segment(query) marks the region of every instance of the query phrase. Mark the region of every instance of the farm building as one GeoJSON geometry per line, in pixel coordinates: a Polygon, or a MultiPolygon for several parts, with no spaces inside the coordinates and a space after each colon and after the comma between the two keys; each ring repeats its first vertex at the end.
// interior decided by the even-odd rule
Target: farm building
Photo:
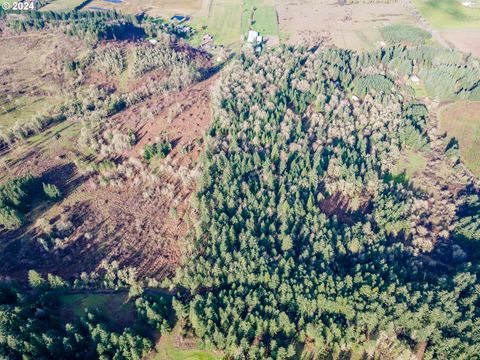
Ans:
{"type": "Polygon", "coordinates": [[[261,51],[264,39],[263,38],[257,31],[250,30],[248,33],[247,40],[248,45],[255,49],[256,52],[260,52],[261,51]]]}
{"type": "Polygon", "coordinates": [[[248,34],[247,41],[249,44],[253,44],[254,45],[263,43],[263,37],[256,31],[250,30],[248,34]]]}

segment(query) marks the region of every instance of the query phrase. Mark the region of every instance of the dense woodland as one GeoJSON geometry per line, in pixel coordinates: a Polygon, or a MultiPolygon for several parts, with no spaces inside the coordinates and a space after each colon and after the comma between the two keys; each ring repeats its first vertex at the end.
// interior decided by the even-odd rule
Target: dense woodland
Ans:
{"type": "Polygon", "coordinates": [[[448,83],[438,90],[450,96],[472,97],[478,84],[478,64],[465,68],[450,61],[453,54],[427,48],[405,49],[385,49],[373,54],[357,54],[342,50],[308,50],[284,47],[255,58],[246,55],[231,64],[215,94],[216,118],[211,130],[198,197],[199,224],[196,229],[197,254],[178,276],[178,283],[193,294],[184,298],[180,315],[189,320],[198,335],[207,339],[233,357],[286,359],[296,355],[300,343],[314,348],[317,354],[338,356],[343,353],[368,351],[374,357],[386,358],[377,340],[384,338],[391,342],[389,354],[406,354],[425,348],[425,359],[472,359],[479,354],[480,311],[478,255],[462,250],[459,235],[475,243],[478,229],[478,197],[474,195],[459,212],[457,235],[449,233],[449,224],[439,224],[427,203],[428,195],[391,175],[392,166],[404,148],[422,149],[430,146],[426,126],[428,115],[426,108],[408,96],[408,90],[396,76],[418,71],[433,72],[444,67],[457,67],[473,76],[458,79],[461,84],[453,92],[448,83]],[[450,266],[439,266],[426,260],[425,254],[449,260],[450,266]],[[406,70],[398,62],[403,60],[408,65],[406,70]]]}

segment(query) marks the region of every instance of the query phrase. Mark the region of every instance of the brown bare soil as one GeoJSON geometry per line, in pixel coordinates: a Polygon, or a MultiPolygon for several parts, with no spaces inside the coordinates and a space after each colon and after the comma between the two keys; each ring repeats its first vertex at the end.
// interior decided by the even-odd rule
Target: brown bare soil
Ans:
{"type": "MultiPolygon", "coordinates": [[[[158,96],[144,103],[132,107],[117,117],[121,122],[124,128],[134,128],[136,133],[140,139],[136,145],[127,153],[127,156],[135,156],[140,154],[145,145],[154,141],[163,134],[167,135],[174,146],[171,155],[173,158],[177,158],[180,150],[183,146],[191,146],[195,148],[194,140],[202,141],[203,133],[210,123],[211,114],[210,105],[210,89],[218,77],[214,76],[209,79],[193,86],[179,93],[168,96],[158,96]],[[152,115],[152,120],[143,123],[137,119],[142,108],[148,108],[152,115]]],[[[187,159],[195,159],[199,152],[193,151],[187,159]]]]}

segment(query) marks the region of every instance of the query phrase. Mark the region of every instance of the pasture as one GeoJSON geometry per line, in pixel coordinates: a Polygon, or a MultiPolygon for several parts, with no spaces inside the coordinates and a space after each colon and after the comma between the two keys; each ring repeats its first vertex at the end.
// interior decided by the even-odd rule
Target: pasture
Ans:
{"type": "Polygon", "coordinates": [[[241,41],[242,32],[242,27],[241,23],[242,17],[242,5],[240,1],[230,0],[212,0],[212,3],[210,7],[209,13],[206,19],[206,31],[214,36],[216,43],[231,46],[241,41]]]}
{"type": "Polygon", "coordinates": [[[441,132],[446,132],[449,137],[454,138],[458,141],[461,153],[461,157],[467,166],[476,176],[480,176],[480,157],[477,155],[480,148],[480,102],[456,102],[444,106],[439,110],[440,128],[441,132]]]}
{"type": "Polygon", "coordinates": [[[205,16],[208,12],[208,8],[210,4],[210,0],[130,0],[94,0],[85,7],[87,9],[116,9],[123,12],[135,14],[144,11],[153,16],[158,16],[170,18],[172,16],[178,14],[193,16],[205,16]]]}
{"type": "Polygon", "coordinates": [[[156,349],[157,352],[152,360],[215,360],[224,358],[218,353],[214,352],[209,349],[204,349],[198,340],[190,338],[179,342],[180,336],[180,326],[177,324],[169,334],[162,336],[157,344],[156,349]]]}
{"type": "Polygon", "coordinates": [[[252,26],[254,30],[258,31],[262,34],[267,35],[278,35],[278,26],[275,7],[273,6],[261,6],[256,9],[253,16],[254,21],[252,26]]]}
{"type": "MultiPolygon", "coordinates": [[[[281,38],[283,42],[297,43],[314,36],[322,35],[329,36],[335,46],[357,50],[371,50],[377,47],[382,39],[381,30],[385,25],[398,24],[418,25],[418,21],[400,2],[392,3],[366,3],[347,5],[340,5],[337,1],[327,0],[152,0],[94,0],[84,8],[89,9],[116,9],[128,13],[137,13],[144,10],[150,15],[168,18],[176,14],[191,16],[191,24],[198,32],[192,41],[194,45],[199,45],[204,34],[212,34],[216,44],[238,49],[249,29],[257,30],[274,44],[281,38]]],[[[55,0],[60,2],[73,0],[55,0]]]]}
{"type": "Polygon", "coordinates": [[[85,0],[53,0],[53,1],[40,9],[43,11],[69,11],[74,9],[78,6],[82,4],[85,0]]]}
{"type": "Polygon", "coordinates": [[[470,7],[464,6],[460,0],[413,0],[413,3],[421,14],[433,29],[480,29],[480,6],[474,7],[470,7]]]}
{"type": "Polygon", "coordinates": [[[61,306],[61,318],[65,321],[71,321],[76,318],[85,316],[87,308],[91,312],[96,311],[108,320],[110,324],[115,327],[117,331],[122,331],[125,326],[129,326],[133,324],[135,317],[135,308],[133,303],[129,301],[127,293],[93,294],[81,294],[61,295],[59,298],[61,306]]]}

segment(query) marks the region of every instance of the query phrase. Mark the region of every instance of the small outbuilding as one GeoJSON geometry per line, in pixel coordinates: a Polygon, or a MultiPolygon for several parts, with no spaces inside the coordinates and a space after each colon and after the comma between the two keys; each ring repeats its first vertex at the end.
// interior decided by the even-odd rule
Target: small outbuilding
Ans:
{"type": "Polygon", "coordinates": [[[259,37],[261,38],[258,32],[251,30],[248,33],[247,42],[250,44],[254,44],[254,46],[257,42],[257,40],[259,37]]]}
{"type": "Polygon", "coordinates": [[[412,75],[411,74],[410,79],[413,83],[419,83],[420,81],[420,80],[416,75],[412,75]]]}

